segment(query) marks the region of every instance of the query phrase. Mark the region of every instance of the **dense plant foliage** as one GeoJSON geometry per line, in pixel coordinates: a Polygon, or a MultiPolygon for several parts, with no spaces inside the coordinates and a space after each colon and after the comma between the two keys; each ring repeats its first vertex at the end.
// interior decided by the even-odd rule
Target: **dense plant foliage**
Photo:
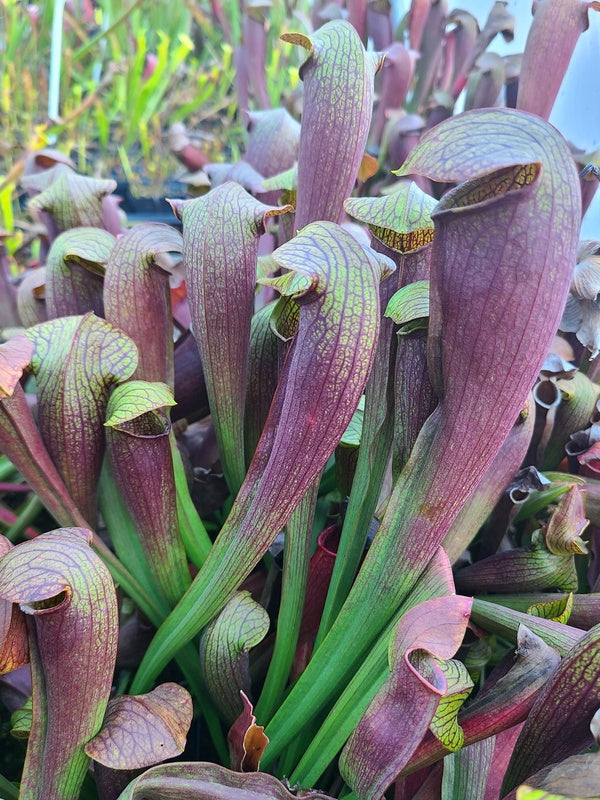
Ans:
{"type": "MultiPolygon", "coordinates": [[[[300,106],[274,107],[283,85],[270,68],[275,14],[250,5],[242,15],[214,0],[209,18],[235,50],[237,95],[248,112],[248,138],[240,160],[213,163],[205,149],[188,140],[176,150],[189,169],[204,168],[190,196],[169,199],[173,223],[129,223],[119,211],[114,180],[80,175],[65,154],[31,145],[5,187],[20,173],[40,262],[15,276],[9,251],[2,249],[0,376],[0,521],[0,695],[15,737],[26,740],[21,775],[0,776],[3,797],[43,800],[193,798],[482,798],[598,797],[600,686],[600,483],[598,479],[598,241],[579,241],[581,216],[599,182],[594,154],[579,155],[547,120],[577,40],[598,2],[548,0],[538,3],[520,68],[487,51],[496,34],[513,35],[505,3],[495,2],[483,30],[466,11],[449,14],[445,3],[416,1],[396,34],[386,4],[359,2],[322,10],[316,3],[297,31],[286,28],[279,46],[302,52],[300,106]]],[[[168,86],[161,83],[141,92],[123,147],[132,146],[168,86]]],[[[80,47],[92,58],[107,33],[80,47]]],[[[137,67],[146,51],[138,40],[137,67]]]]}

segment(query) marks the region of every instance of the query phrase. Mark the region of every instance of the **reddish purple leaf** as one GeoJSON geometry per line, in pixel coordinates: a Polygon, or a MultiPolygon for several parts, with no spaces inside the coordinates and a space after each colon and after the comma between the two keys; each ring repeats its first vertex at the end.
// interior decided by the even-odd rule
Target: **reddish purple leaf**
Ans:
{"type": "Polygon", "coordinates": [[[439,80],[439,89],[446,92],[452,91],[452,96],[456,99],[464,87],[467,74],[472,66],[474,58],[477,54],[475,47],[479,31],[477,20],[471,13],[456,8],[447,19],[447,25],[454,25],[450,30],[446,30],[444,38],[444,49],[449,51],[450,57],[445,55],[444,62],[444,73],[447,77],[447,81],[439,80]]]}
{"type": "Polygon", "coordinates": [[[248,128],[249,136],[244,158],[255,170],[266,178],[271,177],[292,167],[297,160],[300,134],[300,124],[283,108],[276,109],[248,111],[248,128]]]}
{"type": "Polygon", "coordinates": [[[129,380],[114,389],[107,405],[107,420],[104,424],[107,454],[113,475],[136,527],[149,568],[170,606],[174,606],[191,584],[186,554],[179,529],[175,481],[170,439],[171,425],[163,409],[173,403],[170,391],[165,384],[129,380]]]}
{"type": "Polygon", "coordinates": [[[524,459],[531,439],[535,418],[533,402],[530,396],[527,406],[517,420],[485,474],[461,510],[444,538],[442,545],[446,551],[451,562],[454,563],[469,545],[513,479],[524,459]]]}
{"type": "Polygon", "coordinates": [[[262,7],[258,4],[254,5],[249,4],[243,13],[242,32],[242,48],[247,67],[250,93],[260,109],[268,109],[271,105],[269,97],[265,65],[267,61],[267,20],[268,8],[262,7]]]}
{"type": "Polygon", "coordinates": [[[22,798],[37,797],[42,786],[45,800],[77,800],[89,764],[83,746],[100,728],[110,694],[116,655],[118,628],[118,611],[114,584],[108,570],[91,549],[92,532],[79,528],[62,528],[42,535],[35,539],[18,545],[0,560],[0,597],[18,604],[28,617],[28,626],[33,687],[33,717],[21,787],[22,798]]]}
{"type": "Polygon", "coordinates": [[[436,659],[451,659],[462,641],[469,616],[471,603],[470,598],[451,596],[426,601],[408,611],[402,618],[390,647],[390,677],[371,703],[345,746],[340,759],[340,770],[344,778],[361,800],[373,800],[379,798],[405,765],[417,747],[432,720],[440,699],[446,688],[445,679],[436,659]],[[411,725],[405,724],[408,715],[411,725]]]}
{"type": "Polygon", "coordinates": [[[580,35],[589,27],[588,11],[590,7],[600,10],[600,3],[583,0],[537,0],[533,5],[534,16],[528,36],[521,67],[517,100],[517,108],[548,118],[580,35]]]}
{"type": "MultiPolygon", "coordinates": [[[[509,729],[525,720],[540,691],[546,684],[560,663],[559,653],[521,624],[518,634],[518,642],[513,664],[496,678],[493,671],[483,689],[471,703],[458,713],[458,723],[462,728],[465,744],[470,744],[509,729]]],[[[432,734],[428,732],[403,772],[407,774],[427,766],[444,757],[449,750],[432,734]]]]}
{"type": "Polygon", "coordinates": [[[34,346],[30,369],[36,377],[39,427],[44,441],[60,474],[82,515],[91,525],[95,525],[97,489],[104,451],[104,418],[110,387],[130,377],[137,364],[137,349],[132,340],[116,327],[90,313],[83,316],[62,317],[43,323],[28,330],[26,334],[34,346]]]}
{"type": "Polygon", "coordinates": [[[385,53],[381,74],[381,89],[376,112],[374,116],[372,130],[372,137],[375,143],[379,144],[390,111],[396,111],[401,108],[413,78],[416,52],[408,50],[401,42],[394,42],[385,53]]]}
{"type": "Polygon", "coordinates": [[[188,691],[176,683],[164,683],[148,694],[135,696],[123,695],[112,698],[109,702],[100,732],[85,745],[85,752],[91,758],[105,766],[117,770],[130,770],[143,768],[180,755],[184,750],[187,733],[192,721],[192,700],[188,691]]]}
{"type": "Polygon", "coordinates": [[[420,51],[423,32],[431,4],[431,0],[412,0],[408,16],[408,27],[410,44],[413,49],[420,51]]]}
{"type": "Polygon", "coordinates": [[[529,548],[513,548],[480,560],[457,571],[455,578],[458,589],[466,594],[493,593],[517,593],[521,591],[548,591],[554,589],[563,592],[575,591],[579,585],[573,556],[555,555],[548,550],[542,537],[539,533],[529,548]]]}
{"type": "Polygon", "coordinates": [[[34,348],[29,338],[19,335],[0,345],[0,450],[11,460],[56,519],[63,525],[86,524],[81,513],[70,496],[45,446],[19,381],[32,356],[34,348]]]}
{"type": "Polygon", "coordinates": [[[239,184],[228,181],[203,197],[187,202],[173,203],[174,209],[183,222],[183,252],[189,301],[195,336],[202,361],[210,407],[225,475],[234,496],[244,480],[246,469],[244,453],[243,419],[247,377],[250,330],[256,281],[256,263],[260,235],[264,234],[267,217],[284,213],[292,208],[267,206],[249,195],[239,184]]]}
{"type": "Polygon", "coordinates": [[[403,168],[404,173],[421,172],[438,181],[465,181],[443,197],[433,215],[436,228],[432,254],[428,356],[432,385],[441,402],[422,428],[408,462],[392,492],[382,523],[337,621],[270,725],[271,750],[275,752],[294,735],[285,708],[303,698],[301,713],[308,720],[326,681],[332,694],[368,648],[389,621],[443,539],[459,511],[497,453],[523,407],[555,333],[568,290],[577,247],[580,206],[578,179],[568,146],[557,131],[538,117],[507,109],[472,111],[447,120],[425,135],[403,168]],[[334,656],[345,665],[334,676],[323,668],[334,656]]]}
{"type": "MultiPolygon", "coordinates": [[[[170,798],[181,800],[294,800],[299,795],[291,793],[276,777],[262,773],[244,773],[234,772],[213,763],[191,762],[180,762],[151,768],[133,781],[121,795],[119,800],[164,800],[170,798]]],[[[333,800],[328,795],[312,791],[302,791],[301,795],[304,800],[333,800]]]]}
{"type": "Polygon", "coordinates": [[[299,71],[304,84],[303,110],[298,159],[298,184],[296,206],[296,226],[299,230],[309,223],[318,220],[340,221],[343,211],[343,202],[352,192],[364,153],[372,114],[374,76],[382,62],[380,55],[366,52],[355,29],[347,21],[335,20],[324,25],[309,37],[303,34],[284,34],[281,38],[285,41],[303,46],[310,53],[299,71]]]}
{"type": "Polygon", "coordinates": [[[505,67],[503,59],[495,53],[484,53],[477,60],[469,76],[467,83],[465,101],[465,110],[498,106],[500,94],[505,82],[505,67]]]}
{"type": "Polygon", "coordinates": [[[319,535],[317,542],[317,548],[310,560],[306,588],[306,592],[296,651],[291,676],[292,682],[301,674],[310,659],[322,614],[333,569],[340,537],[340,526],[336,524],[328,527],[319,535]]]}
{"type": "Polygon", "coordinates": [[[418,15],[422,19],[425,4],[427,8],[425,22],[420,21],[415,32],[420,39],[419,44],[413,43],[411,30],[411,46],[419,51],[420,55],[416,65],[415,74],[415,83],[411,103],[412,109],[419,109],[426,103],[433,88],[436,76],[440,67],[442,52],[442,44],[448,9],[448,0],[427,1],[417,3],[418,15]]]}
{"type": "Polygon", "coordinates": [[[61,234],[53,243],[47,257],[45,279],[46,310],[49,319],[64,316],[84,314],[91,311],[100,317],[104,317],[103,290],[103,282],[105,263],[115,242],[114,237],[109,232],[96,228],[84,227],[72,229],[61,234]]]}
{"type": "Polygon", "coordinates": [[[140,380],[165,382],[172,388],[174,383],[173,364],[173,328],[169,290],[170,282],[179,283],[184,275],[180,265],[170,257],[169,253],[182,253],[182,236],[171,226],[155,223],[145,223],[136,226],[117,239],[107,262],[104,286],[104,298],[106,319],[126,333],[138,345],[139,359],[134,376],[140,380]]]}

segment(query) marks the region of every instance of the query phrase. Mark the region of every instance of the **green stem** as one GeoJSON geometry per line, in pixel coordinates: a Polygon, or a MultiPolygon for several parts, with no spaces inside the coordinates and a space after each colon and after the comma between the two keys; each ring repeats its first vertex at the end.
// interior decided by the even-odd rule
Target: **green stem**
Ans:
{"type": "MultiPolygon", "coordinates": [[[[415,485],[422,475],[416,471],[407,479],[400,479],[391,495],[384,520],[343,609],[329,633],[267,727],[266,732],[271,742],[263,760],[263,766],[277,756],[320,709],[335,701],[366,657],[383,631],[409,607],[432,596],[425,580],[428,564],[436,565],[431,553],[432,543],[426,540],[407,541],[407,533],[413,531],[404,520],[414,514],[415,485]],[[391,564],[395,568],[391,576],[386,575],[386,570],[391,564]],[[393,550],[405,547],[401,557],[393,550]]],[[[417,456],[427,451],[423,446],[417,456]]]]}
{"type": "Polygon", "coordinates": [[[170,438],[173,462],[173,466],[177,496],[177,513],[181,535],[187,555],[197,569],[201,568],[212,547],[212,542],[194,505],[190,495],[183,463],[173,435],[170,438]]]}
{"type": "Polygon", "coordinates": [[[40,513],[44,509],[44,505],[37,495],[32,494],[23,505],[20,511],[15,522],[8,528],[4,535],[13,543],[25,530],[29,526],[36,520],[40,513]]]}
{"type": "Polygon", "coordinates": [[[373,698],[389,676],[387,657],[390,635],[396,623],[392,623],[384,632],[363,662],[303,754],[302,757],[290,776],[290,783],[305,786],[316,785],[320,777],[339,752],[354,729],[373,698]]]}
{"type": "MultiPolygon", "coordinates": [[[[135,572],[135,578],[97,536],[94,541],[94,547],[107,565],[115,581],[136,604],[149,621],[158,629],[172,610],[154,583],[135,529],[108,467],[105,461],[100,483],[100,507],[116,550],[126,558],[135,572]]],[[[228,759],[228,749],[224,740],[219,719],[200,676],[197,649],[190,643],[178,652],[175,659],[187,682],[190,690],[197,702],[206,721],[210,736],[220,759],[226,764],[228,759]]]]}
{"type": "Polygon", "coordinates": [[[14,783],[10,781],[0,774],[0,792],[2,792],[2,796],[3,800],[18,800],[19,794],[19,789],[14,783]]]}
{"type": "Polygon", "coordinates": [[[131,6],[107,28],[102,30],[95,36],[89,39],[88,41],[72,54],[71,59],[72,63],[74,63],[96,47],[98,43],[107,37],[132,15],[131,14],[142,4],[144,0],[134,0],[131,6]]]}
{"type": "Polygon", "coordinates": [[[263,688],[255,710],[256,717],[263,725],[267,723],[278,706],[283,695],[293,661],[302,617],[312,544],[312,530],[319,485],[318,479],[309,490],[291,517],[287,527],[284,555],[281,602],[278,617],[276,638],[273,653],[263,688]]]}
{"type": "Polygon", "coordinates": [[[8,481],[18,475],[18,471],[11,461],[4,455],[0,455],[0,481],[4,482],[8,481]]]}
{"type": "Polygon", "coordinates": [[[189,690],[196,700],[197,707],[205,720],[209,735],[221,764],[229,764],[229,750],[224,737],[218,713],[210,697],[200,673],[199,660],[197,647],[190,643],[176,654],[175,659],[187,682],[189,690]]]}
{"type": "Polygon", "coordinates": [[[519,625],[524,624],[534,633],[539,636],[548,644],[553,647],[563,656],[585,635],[585,631],[571,626],[527,614],[499,605],[474,598],[472,607],[471,616],[473,622],[488,631],[516,643],[519,625]]]}
{"type": "Polygon", "coordinates": [[[156,592],[149,594],[138,581],[96,534],[92,543],[93,549],[102,559],[111,573],[113,579],[133,601],[152,624],[158,627],[168,612],[164,607],[155,603],[158,598],[156,592]]]}
{"type": "Polygon", "coordinates": [[[365,401],[365,418],[355,475],[343,526],[331,580],[315,646],[316,650],[333,624],[350,590],[362,557],[369,529],[378,500],[391,446],[393,427],[393,401],[388,400],[378,381],[375,387],[370,381],[365,401]]]}
{"type": "MultiPolygon", "coordinates": [[[[140,596],[129,595],[152,623],[156,625],[156,611],[163,620],[170,611],[170,607],[155,582],[149,569],[144,551],[141,545],[137,531],[123,500],[107,462],[105,459],[102,470],[99,486],[99,506],[118,558],[123,566],[131,575],[146,598],[154,598],[150,602],[155,612],[152,616],[138,603],[138,599],[145,600],[140,596]]],[[[120,579],[118,582],[126,588],[120,579]]]]}

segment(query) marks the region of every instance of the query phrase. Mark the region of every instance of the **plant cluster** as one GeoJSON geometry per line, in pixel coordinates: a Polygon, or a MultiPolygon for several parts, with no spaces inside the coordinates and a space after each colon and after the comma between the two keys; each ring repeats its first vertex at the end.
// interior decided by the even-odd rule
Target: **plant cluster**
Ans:
{"type": "MultiPolygon", "coordinates": [[[[301,123],[284,107],[252,110],[244,156],[233,163],[205,165],[212,188],[200,197],[169,200],[174,222],[128,225],[118,210],[114,181],[81,176],[55,151],[32,153],[22,182],[40,237],[40,266],[26,273],[16,291],[2,250],[2,327],[12,332],[0,346],[0,439],[4,536],[0,537],[0,697],[12,715],[13,734],[27,740],[19,789],[0,775],[3,797],[23,800],[253,798],[438,798],[525,799],[597,797],[600,783],[600,506],[597,356],[600,242],[579,241],[581,215],[598,183],[594,159],[581,171],[571,147],[547,120],[574,46],[597,2],[546,0],[538,4],[519,72],[486,53],[495,34],[512,35],[504,3],[496,2],[483,30],[464,12],[449,15],[445,3],[413,1],[402,41],[394,38],[387,4],[359,2],[313,12],[312,31],[284,33],[282,41],[303,51],[301,123]],[[454,103],[467,86],[466,112],[453,115],[454,103]]],[[[227,16],[215,0],[214,18],[252,49],[238,49],[238,92],[257,98],[269,84],[263,64],[252,61],[258,41],[268,42],[265,9],[249,5],[244,16],[227,16]]]]}
{"type": "MultiPolygon", "coordinates": [[[[238,154],[243,132],[236,108],[248,108],[248,94],[238,105],[236,98],[242,84],[235,74],[240,60],[243,20],[237,1],[215,2],[213,11],[205,4],[132,1],[125,7],[111,0],[25,4],[17,0],[2,0],[0,7],[0,131],[0,226],[13,233],[13,217],[19,213],[15,189],[28,153],[57,141],[62,151],[72,153],[77,170],[128,181],[137,193],[160,191],[178,165],[169,148],[168,126],[181,122],[203,131],[202,146],[214,161],[220,158],[224,142],[230,153],[238,154]]],[[[304,29],[303,2],[276,5],[259,9],[269,54],[263,69],[267,82],[257,90],[252,86],[249,94],[255,107],[278,103],[282,93],[290,91],[296,80],[298,59],[288,55],[278,37],[295,14],[299,29],[304,29]]]]}

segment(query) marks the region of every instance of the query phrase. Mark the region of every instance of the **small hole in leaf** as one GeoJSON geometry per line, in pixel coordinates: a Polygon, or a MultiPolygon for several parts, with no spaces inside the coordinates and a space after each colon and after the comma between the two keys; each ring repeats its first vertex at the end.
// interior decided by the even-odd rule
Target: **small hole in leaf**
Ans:
{"type": "Polygon", "coordinates": [[[52,597],[36,601],[32,601],[21,605],[22,609],[27,613],[40,612],[57,608],[61,606],[69,596],[69,592],[66,590],[63,591],[52,597]]]}

